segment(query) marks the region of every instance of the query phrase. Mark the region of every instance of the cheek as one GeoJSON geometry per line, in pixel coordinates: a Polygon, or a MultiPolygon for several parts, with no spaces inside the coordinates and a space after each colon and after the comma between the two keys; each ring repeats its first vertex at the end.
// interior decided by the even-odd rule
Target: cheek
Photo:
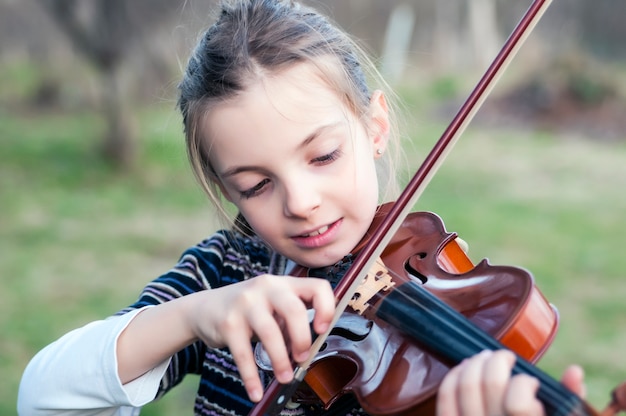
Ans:
{"type": "Polygon", "coordinates": [[[272,239],[272,230],[277,230],[274,218],[271,214],[272,211],[266,208],[251,208],[247,209],[239,206],[239,210],[255,233],[262,239],[267,241],[272,239]]]}
{"type": "Polygon", "coordinates": [[[371,216],[375,211],[379,203],[379,195],[378,184],[375,177],[373,177],[369,184],[366,184],[366,191],[367,195],[365,203],[369,208],[371,216]]]}
{"type": "Polygon", "coordinates": [[[379,202],[379,190],[377,177],[375,167],[372,160],[365,160],[361,159],[358,167],[356,170],[356,176],[348,189],[345,188],[340,191],[343,199],[353,214],[360,221],[367,222],[369,226],[379,202]]]}
{"type": "Polygon", "coordinates": [[[378,180],[375,163],[372,158],[368,158],[360,161],[360,166],[357,180],[359,184],[358,188],[363,192],[367,194],[368,198],[377,201],[378,199],[378,180]]]}

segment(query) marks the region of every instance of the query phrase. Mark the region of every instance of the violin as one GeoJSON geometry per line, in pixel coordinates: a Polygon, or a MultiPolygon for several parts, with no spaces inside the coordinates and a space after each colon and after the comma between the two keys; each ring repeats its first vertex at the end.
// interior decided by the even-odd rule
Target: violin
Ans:
{"type": "Polygon", "coordinates": [[[295,368],[293,381],[285,386],[274,381],[268,386],[262,400],[253,407],[250,416],[274,415],[295,401],[320,403],[328,410],[343,394],[352,393],[365,411],[373,415],[434,415],[436,390],[449,368],[485,349],[510,349],[518,355],[512,372],[533,375],[541,383],[536,397],[543,403],[547,415],[610,416],[626,409],[626,382],[613,391],[611,403],[599,413],[569,390],[533,365],[552,343],[558,324],[558,314],[536,287],[531,275],[523,269],[507,266],[492,266],[485,260],[474,266],[455,240],[457,235],[447,232],[440,218],[431,213],[410,213],[412,208],[439,166],[520,46],[552,0],[534,0],[531,5],[471,94],[396,201],[380,207],[368,234],[354,250],[354,259],[335,288],[336,312],[330,329],[316,338],[311,348],[311,357],[295,368]]]}
{"type": "MultiPolygon", "coordinates": [[[[381,260],[359,288],[312,363],[292,401],[305,404],[321,403],[326,410],[345,394],[352,393],[366,412],[373,415],[434,414],[434,401],[439,384],[451,366],[483,349],[510,348],[524,358],[533,362],[540,358],[554,338],[558,324],[558,315],[555,309],[536,288],[532,275],[523,269],[509,266],[492,266],[485,260],[474,266],[456,240],[456,234],[446,232],[443,222],[435,213],[415,212],[409,215],[382,254],[381,260]],[[489,335],[475,338],[476,326],[489,335]],[[450,308],[461,314],[452,313],[450,308]]],[[[385,217],[389,204],[379,207],[376,218],[385,217]]],[[[293,275],[307,273],[307,269],[298,269],[293,275]]],[[[266,368],[270,365],[266,361],[262,366],[266,368]]]]}
{"type": "MultiPolygon", "coordinates": [[[[384,251],[375,268],[367,275],[311,364],[302,382],[292,394],[290,402],[301,404],[320,404],[327,410],[346,394],[353,394],[363,409],[373,416],[400,415],[434,415],[436,394],[439,384],[451,367],[483,350],[509,348],[519,356],[512,372],[529,374],[541,380],[537,396],[544,404],[548,415],[608,416],[626,409],[626,383],[615,390],[612,403],[601,414],[595,411],[579,397],[533,365],[545,352],[554,339],[558,325],[558,313],[538,289],[531,274],[524,269],[511,266],[494,266],[484,259],[475,266],[457,242],[455,233],[448,233],[440,217],[430,212],[416,212],[409,214],[384,251]]],[[[373,224],[385,216],[389,209],[388,204],[380,206],[373,224]]],[[[256,350],[257,359],[263,368],[271,368],[269,360],[256,350]]],[[[305,277],[309,269],[297,268],[293,275],[305,277]]]]}

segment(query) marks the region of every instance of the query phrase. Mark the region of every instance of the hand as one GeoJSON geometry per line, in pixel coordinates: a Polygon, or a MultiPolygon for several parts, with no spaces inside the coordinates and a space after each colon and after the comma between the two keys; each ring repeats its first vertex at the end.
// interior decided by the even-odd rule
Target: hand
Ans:
{"type": "MultiPolygon", "coordinates": [[[[437,416],[482,416],[521,415],[528,416],[535,415],[540,416],[544,415],[544,410],[542,405],[536,397],[536,393],[539,386],[538,380],[531,376],[523,374],[511,376],[511,370],[515,362],[515,355],[509,351],[485,351],[464,361],[449,372],[440,385],[437,400],[437,416]]],[[[584,396],[583,373],[579,366],[571,366],[565,372],[562,378],[563,384],[579,395],[584,396]]]]}
{"type": "Polygon", "coordinates": [[[297,362],[306,361],[312,342],[307,308],[312,307],[315,311],[313,328],[318,334],[326,331],[334,315],[335,303],[333,292],[329,283],[324,279],[302,278],[283,276],[262,275],[246,281],[221,288],[195,294],[199,300],[190,317],[194,332],[208,345],[214,347],[228,346],[234,358],[249,396],[254,401],[258,401],[262,397],[263,391],[250,342],[255,337],[262,343],[271,361],[275,376],[280,383],[288,383],[293,377],[293,370],[290,357],[297,362]]]}

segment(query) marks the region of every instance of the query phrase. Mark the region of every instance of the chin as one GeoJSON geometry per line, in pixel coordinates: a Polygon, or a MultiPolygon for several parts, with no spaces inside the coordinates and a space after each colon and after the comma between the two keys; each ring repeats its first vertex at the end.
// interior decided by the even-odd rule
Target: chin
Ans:
{"type": "Polygon", "coordinates": [[[320,268],[324,267],[331,266],[337,263],[346,256],[342,255],[337,257],[333,256],[326,257],[319,259],[310,259],[311,261],[300,263],[302,265],[309,268],[320,268]]]}

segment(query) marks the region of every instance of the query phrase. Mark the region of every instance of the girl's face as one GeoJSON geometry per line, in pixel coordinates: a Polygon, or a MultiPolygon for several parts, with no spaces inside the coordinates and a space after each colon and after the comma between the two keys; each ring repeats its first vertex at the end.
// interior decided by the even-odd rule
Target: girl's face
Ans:
{"type": "Polygon", "coordinates": [[[336,263],[353,249],[369,228],[378,204],[378,188],[375,165],[378,149],[384,150],[388,135],[387,109],[383,95],[377,91],[373,96],[367,120],[359,120],[310,65],[302,64],[293,67],[274,77],[267,77],[233,100],[217,105],[206,115],[202,128],[209,140],[210,158],[226,198],[236,205],[256,233],[277,251],[301,265],[309,267],[322,267],[336,263]]]}

